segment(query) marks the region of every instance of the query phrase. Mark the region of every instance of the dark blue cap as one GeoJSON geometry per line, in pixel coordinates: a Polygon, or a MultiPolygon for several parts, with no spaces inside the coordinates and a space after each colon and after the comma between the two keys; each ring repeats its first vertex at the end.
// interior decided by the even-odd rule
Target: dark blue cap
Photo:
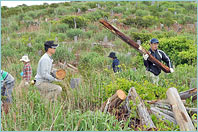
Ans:
{"type": "Polygon", "coordinates": [[[154,38],[153,39],[152,38],[150,42],[151,44],[155,43],[159,43],[158,39],[154,38]]]}
{"type": "Polygon", "coordinates": [[[112,58],[116,58],[115,52],[111,52],[108,57],[112,58]]]}

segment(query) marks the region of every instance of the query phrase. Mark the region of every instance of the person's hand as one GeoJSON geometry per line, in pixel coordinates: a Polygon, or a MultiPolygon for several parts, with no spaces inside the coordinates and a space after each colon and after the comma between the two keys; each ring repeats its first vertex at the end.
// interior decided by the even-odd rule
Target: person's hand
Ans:
{"type": "Polygon", "coordinates": [[[25,82],[25,86],[29,85],[29,83],[27,82],[25,82]]]}
{"type": "Polygon", "coordinates": [[[172,68],[170,68],[170,72],[173,73],[174,71],[174,69],[172,68]]]}
{"type": "Polygon", "coordinates": [[[144,61],[145,60],[147,60],[149,56],[148,54],[143,54],[144,61]]]}
{"type": "Polygon", "coordinates": [[[55,79],[55,81],[60,82],[63,80],[55,79]]]}

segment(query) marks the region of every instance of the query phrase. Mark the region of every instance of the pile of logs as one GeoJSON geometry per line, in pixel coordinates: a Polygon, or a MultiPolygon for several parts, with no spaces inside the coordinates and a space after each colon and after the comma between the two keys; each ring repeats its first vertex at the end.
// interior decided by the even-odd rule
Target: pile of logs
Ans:
{"type": "Polygon", "coordinates": [[[154,114],[157,118],[163,120],[167,123],[166,120],[176,125],[179,125],[180,129],[180,131],[195,131],[196,129],[193,124],[193,123],[197,124],[197,120],[194,120],[189,117],[196,113],[197,113],[197,108],[189,108],[184,106],[185,102],[186,104],[186,99],[191,97],[193,101],[197,100],[197,88],[194,88],[184,92],[178,93],[177,89],[175,88],[169,88],[166,93],[168,99],[164,100],[146,101],[141,100],[140,96],[137,93],[134,87],[133,87],[129,89],[128,96],[121,90],[119,90],[111,97],[105,102],[103,103],[101,107],[101,111],[106,113],[107,112],[116,116],[116,117],[119,121],[122,120],[126,121],[130,117],[130,113],[132,112],[128,101],[132,101],[135,106],[136,110],[138,114],[138,119],[130,119],[129,127],[133,127],[135,131],[138,128],[142,129],[141,130],[157,130],[157,129],[150,116],[150,114],[154,114]],[[150,108],[147,108],[144,103],[145,102],[150,105],[150,108]],[[145,128],[145,127],[142,126],[146,126],[146,129],[145,128]]]}

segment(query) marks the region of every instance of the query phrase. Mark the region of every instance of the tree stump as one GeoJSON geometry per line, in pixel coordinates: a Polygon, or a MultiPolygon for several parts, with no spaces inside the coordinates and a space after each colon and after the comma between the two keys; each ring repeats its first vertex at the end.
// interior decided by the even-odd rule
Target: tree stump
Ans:
{"type": "Polygon", "coordinates": [[[113,109],[118,107],[126,98],[126,94],[121,90],[117,90],[117,92],[111,97],[106,101],[104,102],[101,108],[101,111],[106,112],[110,112],[111,113],[113,109]]]}

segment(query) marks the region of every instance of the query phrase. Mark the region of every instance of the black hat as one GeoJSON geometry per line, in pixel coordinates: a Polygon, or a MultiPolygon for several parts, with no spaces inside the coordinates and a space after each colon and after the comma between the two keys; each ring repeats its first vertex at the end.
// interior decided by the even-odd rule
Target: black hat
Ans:
{"type": "Polygon", "coordinates": [[[56,48],[60,45],[58,44],[54,44],[54,41],[46,41],[44,44],[45,47],[54,48],[56,48]]]}
{"type": "Polygon", "coordinates": [[[112,58],[116,58],[115,52],[110,52],[109,56],[108,57],[112,58]]]}

